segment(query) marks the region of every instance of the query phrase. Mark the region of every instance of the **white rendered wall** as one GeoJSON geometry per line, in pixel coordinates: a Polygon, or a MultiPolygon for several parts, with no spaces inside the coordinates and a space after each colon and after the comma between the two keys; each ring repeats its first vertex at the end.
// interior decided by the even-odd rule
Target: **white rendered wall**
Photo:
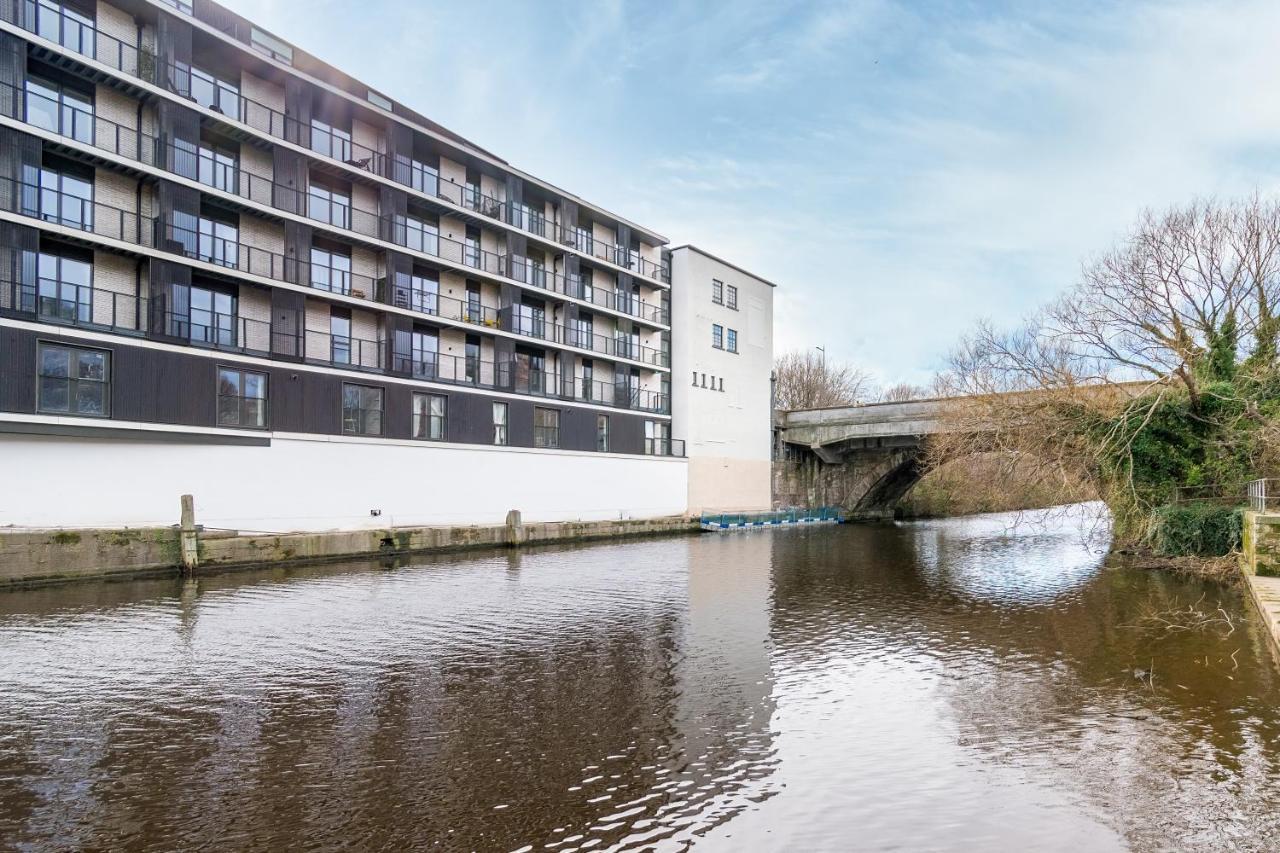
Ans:
{"type": "Polygon", "coordinates": [[[194,495],[197,523],[216,528],[278,532],[422,525],[502,524],[509,509],[521,509],[525,521],[596,520],[684,515],[687,493],[686,460],[580,452],[335,437],[275,436],[270,447],[0,434],[0,468],[4,473],[4,488],[0,490],[0,526],[65,527],[170,526],[178,521],[180,495],[194,495]]]}
{"type": "Polygon", "coordinates": [[[685,440],[689,466],[689,512],[765,510],[771,508],[771,377],[773,366],[773,286],[687,245],[672,250],[672,364],[673,436],[685,440]],[[738,332],[738,353],[712,347],[712,324],[725,328],[738,332]],[[725,305],[712,303],[712,280],[725,283],[725,305]],[[738,287],[738,310],[727,307],[728,286],[738,287]],[[707,388],[700,384],[705,373],[707,388]]]}

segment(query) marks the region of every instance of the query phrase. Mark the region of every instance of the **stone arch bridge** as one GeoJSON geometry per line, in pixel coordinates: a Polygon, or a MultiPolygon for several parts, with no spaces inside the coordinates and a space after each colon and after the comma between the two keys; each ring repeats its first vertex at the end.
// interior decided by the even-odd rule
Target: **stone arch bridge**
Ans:
{"type": "Polygon", "coordinates": [[[929,435],[941,431],[942,400],[917,400],[781,412],[775,414],[775,429],[780,451],[774,474],[774,497],[778,505],[840,505],[852,519],[893,518],[900,500],[924,475],[922,460],[924,443],[929,435]]]}

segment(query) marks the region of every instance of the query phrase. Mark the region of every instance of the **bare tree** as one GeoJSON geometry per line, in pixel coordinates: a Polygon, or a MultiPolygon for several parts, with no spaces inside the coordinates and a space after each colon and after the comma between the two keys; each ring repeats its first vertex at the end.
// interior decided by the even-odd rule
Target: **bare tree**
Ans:
{"type": "Polygon", "coordinates": [[[934,395],[930,390],[918,385],[903,382],[888,387],[881,391],[877,398],[882,402],[903,402],[930,398],[934,395]]]}
{"type": "Polygon", "coordinates": [[[798,351],[782,355],[775,361],[775,407],[781,410],[809,409],[854,404],[870,393],[870,383],[868,374],[847,364],[828,362],[814,352],[798,351]]]}

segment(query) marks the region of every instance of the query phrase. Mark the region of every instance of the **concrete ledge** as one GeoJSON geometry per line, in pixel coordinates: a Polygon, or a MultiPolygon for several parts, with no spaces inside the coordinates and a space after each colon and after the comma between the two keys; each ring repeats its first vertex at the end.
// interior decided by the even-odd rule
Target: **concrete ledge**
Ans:
{"type": "MultiPolygon", "coordinates": [[[[609,521],[521,523],[517,515],[514,525],[398,528],[271,535],[238,535],[233,532],[200,532],[198,540],[199,573],[239,568],[450,551],[476,548],[558,543],[699,532],[699,520],[682,517],[609,521]]],[[[181,561],[177,528],[0,532],[0,587],[36,585],[112,577],[179,573],[181,561]]]]}

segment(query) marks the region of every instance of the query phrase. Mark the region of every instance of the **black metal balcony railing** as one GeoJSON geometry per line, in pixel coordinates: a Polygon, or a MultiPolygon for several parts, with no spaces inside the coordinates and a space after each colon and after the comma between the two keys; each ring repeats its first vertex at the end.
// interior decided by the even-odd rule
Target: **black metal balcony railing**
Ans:
{"type": "Polygon", "coordinates": [[[586,251],[579,245],[575,223],[562,225],[546,219],[544,215],[484,194],[476,186],[443,179],[403,155],[391,155],[353,141],[348,135],[321,124],[304,123],[223,84],[210,83],[184,64],[170,63],[150,51],[140,50],[60,10],[54,10],[27,0],[17,4],[0,2],[0,18],[74,52],[92,59],[123,74],[160,86],[266,135],[301,145],[317,155],[355,169],[376,174],[416,191],[575,249],[586,255],[635,272],[652,280],[669,283],[669,269],[631,249],[591,238],[586,251]]]}
{"type": "Polygon", "coordinates": [[[644,455],[685,457],[685,441],[680,439],[656,438],[645,438],[644,443],[644,455]]]}
{"type": "Polygon", "coordinates": [[[592,351],[614,358],[624,358],[662,367],[668,366],[669,358],[667,353],[625,338],[611,337],[596,334],[589,329],[566,326],[547,321],[545,315],[529,310],[528,306],[512,306],[499,312],[502,321],[499,326],[517,334],[592,351]]]}
{"type": "Polygon", "coordinates": [[[663,324],[670,322],[666,311],[633,295],[600,287],[586,287],[580,277],[550,272],[537,263],[521,257],[492,253],[466,242],[444,237],[416,225],[417,221],[402,217],[385,217],[342,200],[290,187],[220,161],[213,153],[186,143],[169,143],[98,116],[74,110],[73,117],[84,121],[56,126],[30,120],[32,116],[61,115],[57,102],[39,93],[17,89],[10,84],[0,82],[0,104],[6,91],[19,96],[14,105],[23,104],[15,118],[102,150],[193,180],[220,192],[298,214],[321,223],[371,239],[385,240],[414,252],[571,297],[652,323],[663,324]],[[92,119],[92,133],[84,132],[87,120],[92,119]]]}

